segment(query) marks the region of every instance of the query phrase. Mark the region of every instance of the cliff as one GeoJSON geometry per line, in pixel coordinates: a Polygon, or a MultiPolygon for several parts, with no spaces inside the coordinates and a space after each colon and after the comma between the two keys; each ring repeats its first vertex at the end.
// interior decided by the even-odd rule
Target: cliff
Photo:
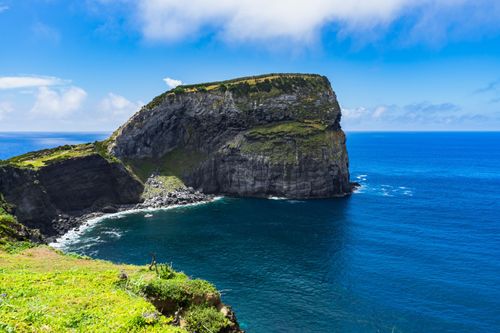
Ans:
{"type": "Polygon", "coordinates": [[[242,196],[278,196],[294,198],[313,198],[337,196],[350,193],[351,185],[349,181],[348,160],[344,134],[340,127],[341,114],[339,104],[327,78],[319,75],[293,74],[272,74],[197,85],[181,86],[157,97],[114,133],[109,142],[109,152],[133,166],[140,175],[146,167],[155,166],[152,170],[161,174],[177,176],[186,184],[207,193],[217,193],[242,196]]]}
{"type": "Polygon", "coordinates": [[[12,209],[19,221],[29,228],[39,229],[43,235],[48,236],[60,235],[76,225],[69,219],[73,215],[78,215],[86,211],[94,211],[113,204],[131,204],[139,201],[143,186],[141,182],[129,172],[121,162],[103,154],[98,144],[87,144],[83,145],[65,146],[22,155],[6,161],[0,162],[0,192],[8,203],[12,205],[12,209]]]}
{"type": "Polygon", "coordinates": [[[26,154],[0,162],[0,193],[13,208],[13,212],[20,222],[30,228],[38,229],[47,237],[60,235],[82,222],[74,218],[86,213],[99,211],[110,212],[124,205],[150,205],[155,207],[172,203],[183,203],[204,198],[202,193],[261,197],[274,196],[294,198],[320,198],[344,195],[351,193],[345,137],[340,125],[341,111],[335,95],[326,77],[308,74],[271,74],[219,82],[180,86],[155,98],[105,141],[79,145],[65,146],[26,154]],[[174,190],[186,191],[180,195],[166,196],[174,190]]]}

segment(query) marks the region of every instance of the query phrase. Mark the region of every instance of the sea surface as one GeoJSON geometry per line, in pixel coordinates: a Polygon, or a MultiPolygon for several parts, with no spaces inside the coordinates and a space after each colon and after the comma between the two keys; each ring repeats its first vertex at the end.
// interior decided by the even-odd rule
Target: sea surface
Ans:
{"type": "MultiPolygon", "coordinates": [[[[327,200],[288,200],[223,198],[208,204],[150,212],[151,217],[144,212],[117,214],[93,222],[92,226],[58,244],[62,249],[116,262],[147,264],[151,251],[161,260],[190,275],[212,281],[222,292],[224,301],[233,307],[242,326],[249,332],[500,332],[500,133],[354,133],[347,134],[352,179],[362,184],[362,188],[350,197],[327,200]]],[[[100,139],[104,134],[5,134],[0,134],[0,158],[42,147],[100,139]]]]}

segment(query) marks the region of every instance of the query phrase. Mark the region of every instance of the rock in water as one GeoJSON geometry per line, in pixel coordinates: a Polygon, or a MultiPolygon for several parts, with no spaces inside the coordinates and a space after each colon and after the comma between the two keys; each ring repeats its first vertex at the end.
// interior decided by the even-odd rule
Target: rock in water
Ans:
{"type": "Polygon", "coordinates": [[[345,136],[340,126],[341,111],[335,95],[327,78],[319,75],[299,74],[272,74],[227,81],[178,87],[157,97],[114,133],[108,148],[110,153],[121,159],[135,162],[137,166],[155,164],[165,172],[175,174],[188,185],[207,193],[224,194],[242,196],[274,196],[294,198],[313,198],[343,195],[351,192],[345,136]]]}

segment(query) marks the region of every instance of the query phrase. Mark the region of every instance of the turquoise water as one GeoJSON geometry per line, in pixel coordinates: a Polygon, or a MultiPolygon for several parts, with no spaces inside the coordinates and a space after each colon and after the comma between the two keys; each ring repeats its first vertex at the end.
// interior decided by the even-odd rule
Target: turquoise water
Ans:
{"type": "Polygon", "coordinates": [[[146,264],[150,252],[156,252],[158,258],[191,275],[212,281],[223,293],[223,300],[233,306],[243,327],[249,332],[500,332],[500,326],[500,166],[500,133],[347,133],[352,177],[363,185],[360,191],[347,198],[309,201],[224,198],[210,204],[153,212],[153,217],[146,217],[144,212],[115,216],[101,221],[64,245],[64,249],[118,262],[146,264]]]}

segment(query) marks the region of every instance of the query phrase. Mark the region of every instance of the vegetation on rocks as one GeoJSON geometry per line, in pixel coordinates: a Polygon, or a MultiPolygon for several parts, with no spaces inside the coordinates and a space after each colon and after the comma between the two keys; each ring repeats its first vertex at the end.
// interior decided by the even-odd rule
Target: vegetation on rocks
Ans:
{"type": "Polygon", "coordinates": [[[92,143],[73,145],[65,145],[50,149],[47,149],[31,152],[11,158],[7,160],[0,161],[0,165],[8,165],[22,168],[37,169],[41,168],[50,164],[69,159],[81,158],[95,154],[98,154],[110,162],[118,162],[120,161],[107,152],[106,143],[97,141],[92,143]]]}
{"type": "Polygon", "coordinates": [[[49,247],[32,243],[27,239],[27,228],[17,222],[16,218],[10,214],[12,208],[0,193],[0,332],[189,332],[219,332],[221,328],[233,325],[218,308],[223,306],[220,300],[220,295],[214,286],[207,281],[189,278],[186,274],[176,271],[169,265],[155,263],[148,268],[130,265],[119,265],[74,254],[64,254],[49,247]]]}
{"type": "Polygon", "coordinates": [[[129,265],[120,265],[70,254],[66,255],[46,246],[39,246],[14,253],[0,250],[0,331],[5,332],[188,332],[219,332],[213,328],[229,326],[230,322],[215,308],[218,304],[209,300],[217,299],[220,304],[220,299],[214,286],[204,280],[192,279],[182,273],[176,272],[169,267],[170,274],[162,275],[157,271],[144,267],[129,265]],[[187,318],[176,322],[177,326],[173,326],[175,312],[187,318]],[[169,304],[168,312],[160,304],[169,304]]]}
{"type": "Polygon", "coordinates": [[[318,158],[323,158],[323,150],[329,153],[336,151],[341,151],[341,149],[335,149],[334,145],[338,142],[343,142],[338,137],[342,132],[328,130],[325,125],[315,122],[283,122],[254,128],[248,131],[244,135],[245,139],[239,142],[241,152],[245,154],[265,156],[273,163],[281,163],[292,164],[296,163],[304,156],[315,156],[318,158]]]}
{"type": "Polygon", "coordinates": [[[136,175],[143,181],[153,174],[157,174],[161,176],[165,176],[164,180],[167,185],[172,185],[173,189],[184,186],[181,180],[184,172],[189,171],[206,158],[206,156],[200,152],[179,148],[168,153],[161,158],[157,159],[147,158],[149,159],[142,159],[126,160],[125,163],[132,171],[136,175]]]}
{"type": "Polygon", "coordinates": [[[5,201],[2,194],[0,192],[0,249],[12,253],[34,246],[28,239],[30,232],[30,230],[18,222],[16,218],[11,214],[12,206],[5,201]]]}
{"type": "Polygon", "coordinates": [[[320,90],[329,87],[329,82],[326,77],[315,74],[288,73],[288,74],[273,73],[264,75],[244,77],[230,80],[178,86],[154,98],[151,102],[144,106],[144,109],[150,110],[158,106],[169,96],[181,95],[186,93],[203,92],[218,92],[223,93],[229,90],[236,97],[248,95],[262,95],[266,97],[271,97],[276,96],[284,92],[290,93],[297,87],[309,87],[315,90],[320,90]]]}

